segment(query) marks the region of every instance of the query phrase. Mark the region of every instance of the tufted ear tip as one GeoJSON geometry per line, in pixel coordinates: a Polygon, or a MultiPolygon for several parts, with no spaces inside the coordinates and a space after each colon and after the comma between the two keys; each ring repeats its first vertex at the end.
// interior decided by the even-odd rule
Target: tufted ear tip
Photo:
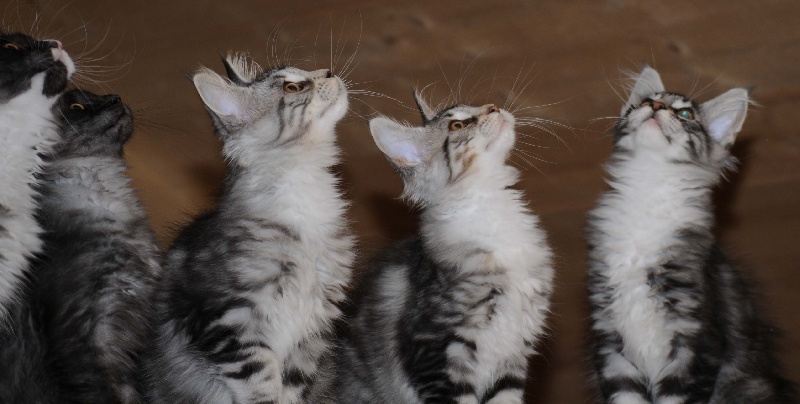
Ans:
{"type": "Polygon", "coordinates": [[[434,119],[436,115],[436,111],[433,110],[424,99],[422,95],[422,91],[416,89],[412,89],[414,100],[420,113],[424,123],[426,123],[434,119]]]}

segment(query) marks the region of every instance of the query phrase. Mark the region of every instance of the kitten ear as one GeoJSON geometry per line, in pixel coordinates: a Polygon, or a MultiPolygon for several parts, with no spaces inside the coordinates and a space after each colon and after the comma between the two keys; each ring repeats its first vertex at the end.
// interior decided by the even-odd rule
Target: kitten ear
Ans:
{"type": "Polygon", "coordinates": [[[664,85],[661,80],[660,76],[656,70],[646,66],[639,75],[634,77],[635,83],[631,91],[628,101],[622,108],[621,115],[624,115],[631,106],[639,105],[644,99],[653,94],[665,91],[664,85]]]}
{"type": "Polygon", "coordinates": [[[401,168],[412,168],[424,162],[425,158],[424,150],[422,146],[423,134],[419,128],[415,128],[404,126],[384,117],[380,117],[370,120],[369,124],[371,133],[378,148],[396,165],[401,168]]]}
{"type": "Polygon", "coordinates": [[[436,111],[429,107],[422,97],[421,93],[417,91],[414,91],[413,94],[415,102],[421,114],[424,123],[427,123],[433,119],[436,115],[436,111]]]}
{"type": "Polygon", "coordinates": [[[730,146],[734,142],[736,135],[742,128],[746,115],[749,101],[748,96],[748,90],[741,88],[735,88],[711,100],[704,103],[700,106],[702,121],[710,136],[716,141],[726,147],[730,146]]]}
{"type": "Polygon", "coordinates": [[[242,119],[246,119],[247,111],[244,101],[246,97],[241,87],[233,85],[212,71],[205,69],[197,73],[192,78],[193,82],[203,102],[212,112],[221,117],[237,117],[242,119]]]}

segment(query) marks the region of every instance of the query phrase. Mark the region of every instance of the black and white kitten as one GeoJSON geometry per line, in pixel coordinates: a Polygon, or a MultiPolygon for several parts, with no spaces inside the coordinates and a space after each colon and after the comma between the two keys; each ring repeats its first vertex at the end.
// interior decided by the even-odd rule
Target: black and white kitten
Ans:
{"type": "Polygon", "coordinates": [[[53,113],[53,106],[60,95],[65,89],[75,67],[67,52],[63,50],[60,42],[53,40],[38,40],[25,34],[0,32],[0,329],[6,328],[11,307],[19,298],[29,259],[41,249],[40,230],[34,218],[37,175],[42,166],[41,157],[58,138],[57,126],[53,113]]]}
{"type": "Polygon", "coordinates": [[[214,122],[229,167],[217,208],[199,217],[180,233],[165,259],[165,279],[161,296],[159,334],[151,367],[151,399],[158,403],[300,403],[317,377],[320,358],[329,350],[332,322],[341,315],[337,304],[345,298],[343,290],[350,280],[354,241],[344,217],[346,205],[337,188],[338,180],[330,169],[339,159],[333,128],[347,111],[347,90],[341,79],[324,70],[309,72],[290,67],[264,71],[241,56],[229,56],[225,61],[228,79],[202,68],[192,79],[214,122]]]}
{"type": "Polygon", "coordinates": [[[594,373],[606,403],[789,403],[787,384],[780,376],[770,349],[770,329],[757,314],[747,282],[715,245],[711,199],[712,189],[735,162],[729,150],[746,117],[749,92],[738,87],[700,105],[684,96],[666,91],[656,70],[645,68],[636,81],[617,127],[612,157],[607,167],[611,189],[603,195],[589,217],[588,241],[590,246],[589,285],[591,311],[594,373]]]}
{"type": "Polygon", "coordinates": [[[42,175],[39,221],[43,229],[44,251],[34,270],[47,348],[47,372],[58,386],[61,402],[90,403],[137,403],[142,401],[139,387],[140,358],[152,340],[153,300],[160,270],[157,246],[145,212],[130,185],[123,156],[123,146],[133,133],[132,111],[115,95],[97,95],[81,90],[71,90],[63,95],[59,102],[61,141],[53,146],[54,153],[42,175]]]}
{"type": "Polygon", "coordinates": [[[551,253],[537,219],[528,209],[519,191],[510,188],[517,180],[517,170],[505,163],[515,141],[514,116],[490,104],[478,107],[459,105],[435,112],[417,97],[424,121],[423,127],[407,127],[381,116],[370,121],[370,129],[377,145],[401,174],[405,184],[404,197],[422,207],[420,235],[391,247],[369,268],[364,293],[336,366],[339,380],[333,382],[333,402],[344,403],[522,403],[529,358],[534,353],[536,343],[544,333],[552,285],[551,253]]]}

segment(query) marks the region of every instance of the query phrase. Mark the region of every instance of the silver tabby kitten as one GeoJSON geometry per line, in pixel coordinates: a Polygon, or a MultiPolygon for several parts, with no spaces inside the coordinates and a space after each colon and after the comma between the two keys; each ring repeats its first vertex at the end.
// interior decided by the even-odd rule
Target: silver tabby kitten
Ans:
{"type": "Polygon", "coordinates": [[[40,250],[39,229],[34,218],[36,175],[42,168],[41,155],[59,138],[52,108],[63,91],[76,68],[59,41],[52,40],[38,40],[22,33],[8,33],[0,31],[0,330],[7,327],[9,311],[18,298],[30,257],[40,250]]]}
{"type": "Polygon", "coordinates": [[[459,105],[433,112],[417,97],[424,121],[424,127],[408,127],[383,117],[373,119],[369,126],[375,141],[400,173],[405,183],[404,197],[422,207],[420,235],[389,248],[369,269],[363,297],[336,366],[338,375],[329,398],[340,403],[522,403],[529,357],[535,353],[535,345],[544,333],[552,285],[551,253],[536,216],[529,211],[519,191],[510,188],[517,180],[517,170],[505,164],[515,141],[514,116],[492,105],[475,106],[459,105]]]}
{"type": "Polygon", "coordinates": [[[711,199],[712,189],[734,162],[729,150],[744,121],[748,104],[748,92],[737,87],[701,105],[682,95],[666,92],[657,71],[646,67],[637,78],[616,130],[613,153],[607,168],[611,190],[605,193],[589,216],[588,240],[590,247],[589,285],[591,310],[594,373],[606,403],[775,403],[790,402],[788,383],[781,379],[771,351],[771,330],[757,314],[747,282],[715,245],[711,199]]]}
{"type": "Polygon", "coordinates": [[[332,322],[341,315],[337,304],[345,298],[343,290],[350,280],[354,241],[343,216],[347,205],[337,188],[338,180],[330,170],[339,157],[333,128],[347,111],[347,90],[341,79],[324,70],[309,72],[290,67],[264,71],[241,56],[228,57],[225,61],[228,79],[202,68],[192,79],[214,122],[229,168],[217,209],[201,216],[180,233],[165,260],[166,275],[160,300],[160,324],[151,369],[151,399],[158,403],[300,403],[317,376],[319,359],[328,351],[332,322]]]}
{"type": "Polygon", "coordinates": [[[158,249],[145,212],[131,187],[123,154],[123,147],[134,131],[131,110],[115,95],[96,95],[83,90],[73,90],[64,94],[57,105],[62,139],[54,147],[54,154],[42,175],[42,193],[38,218],[43,230],[44,250],[34,269],[37,279],[34,285],[39,297],[47,343],[47,371],[58,386],[61,402],[100,403],[138,403],[142,401],[140,391],[140,358],[152,339],[153,297],[160,272],[158,249]]]}

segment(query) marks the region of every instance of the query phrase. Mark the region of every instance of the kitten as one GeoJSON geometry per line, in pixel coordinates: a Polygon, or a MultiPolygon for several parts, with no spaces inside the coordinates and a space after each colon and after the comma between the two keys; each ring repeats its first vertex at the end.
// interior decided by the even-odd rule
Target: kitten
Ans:
{"type": "Polygon", "coordinates": [[[657,72],[647,67],[638,77],[617,126],[612,156],[607,168],[612,189],[603,195],[589,217],[588,241],[590,246],[589,284],[592,326],[594,372],[606,403],[789,403],[787,383],[779,377],[777,364],[770,350],[771,330],[757,314],[747,282],[715,245],[711,199],[712,189],[735,161],[729,150],[744,121],[748,104],[748,91],[737,87],[701,105],[682,95],[666,92],[657,72]]]}
{"type": "Polygon", "coordinates": [[[53,147],[54,154],[42,176],[43,181],[39,217],[44,233],[44,253],[35,271],[47,342],[47,370],[59,387],[61,402],[120,403],[141,403],[138,382],[140,358],[152,339],[153,298],[160,271],[157,246],[145,212],[130,185],[123,156],[123,146],[134,132],[131,110],[115,95],[97,95],[81,90],[72,90],[62,96],[57,106],[62,140],[53,147]]]}
{"type": "Polygon", "coordinates": [[[241,55],[224,59],[228,80],[205,68],[196,73],[192,79],[215,124],[229,168],[217,208],[201,216],[180,233],[165,259],[165,278],[161,297],[159,334],[151,367],[151,400],[164,403],[300,403],[317,376],[320,357],[328,351],[332,322],[341,315],[337,304],[345,298],[343,290],[350,280],[354,240],[343,217],[347,205],[337,188],[338,180],[330,169],[339,160],[333,127],[347,112],[347,91],[343,81],[326,70],[307,72],[290,66],[264,71],[241,55]]]}
{"type": "Polygon", "coordinates": [[[517,180],[517,171],[505,163],[515,141],[514,116],[490,104],[479,107],[457,105],[435,113],[417,96],[424,121],[424,127],[407,127],[381,116],[369,122],[374,141],[404,179],[404,197],[422,208],[420,235],[391,247],[368,270],[365,290],[337,363],[338,380],[333,383],[332,400],[341,403],[522,403],[528,360],[544,331],[552,285],[551,253],[536,216],[528,210],[520,192],[510,188],[517,180]]]}
{"type": "Polygon", "coordinates": [[[42,168],[41,156],[58,138],[52,108],[58,97],[64,90],[76,66],[57,40],[38,40],[24,34],[0,32],[0,330],[8,327],[10,307],[18,300],[29,259],[40,250],[39,228],[34,218],[36,175],[42,168]]]}

